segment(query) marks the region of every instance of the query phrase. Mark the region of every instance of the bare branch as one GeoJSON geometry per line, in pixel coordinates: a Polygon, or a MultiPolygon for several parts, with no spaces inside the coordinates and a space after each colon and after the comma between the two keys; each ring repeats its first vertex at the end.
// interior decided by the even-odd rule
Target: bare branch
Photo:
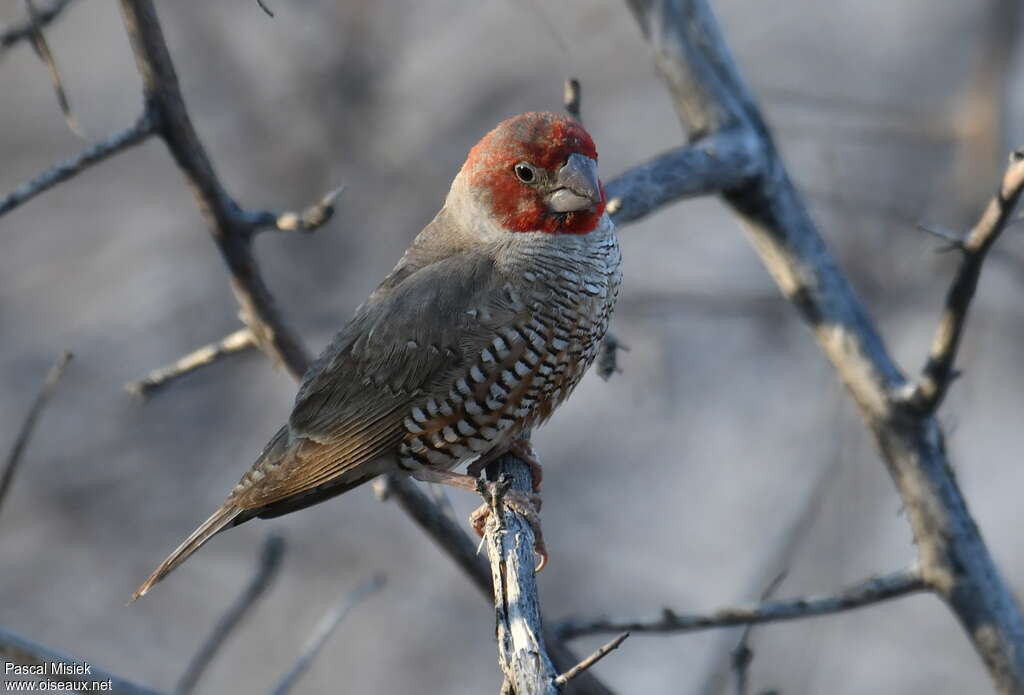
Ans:
{"type": "Polygon", "coordinates": [[[186,178],[232,276],[232,288],[240,305],[243,320],[251,330],[262,350],[287,369],[291,375],[299,379],[309,365],[309,358],[300,341],[286,324],[260,274],[251,246],[253,227],[250,219],[224,189],[193,127],[182,96],[175,71],[151,0],[121,0],[122,12],[144,88],[147,111],[155,115],[160,127],[158,131],[186,178]]]}
{"type": "Polygon", "coordinates": [[[507,491],[529,496],[533,490],[532,475],[527,465],[514,456],[505,456],[487,468],[488,478],[499,481],[493,484],[495,492],[488,501],[491,510],[483,535],[490,562],[493,587],[499,662],[507,682],[511,684],[516,695],[557,695],[559,691],[555,683],[558,673],[546,650],[535,575],[535,536],[530,522],[503,501],[507,491]]]}
{"type": "Polygon", "coordinates": [[[924,413],[934,413],[940,405],[954,377],[954,364],[965,326],[970,305],[976,290],[986,255],[1007,225],[1024,188],[1024,150],[1012,154],[998,191],[989,203],[977,224],[958,246],[963,252],[961,264],[946,297],[945,308],[919,381],[910,393],[909,402],[924,413]]]}
{"type": "Polygon", "coordinates": [[[133,125],[104,140],[91,145],[77,155],[58,164],[18,187],[6,197],[0,198],[0,215],[7,213],[28,200],[60,183],[64,182],[88,168],[120,152],[143,142],[155,132],[155,124],[148,114],[143,114],[133,125]]]}
{"type": "Polygon", "coordinates": [[[50,370],[25,419],[4,465],[3,471],[0,475],[0,509],[1,509],[12,484],[16,472],[42,412],[53,393],[68,363],[72,357],[70,352],[65,351],[59,356],[50,370]]]}
{"type": "Polygon", "coordinates": [[[694,139],[738,129],[756,140],[763,155],[761,169],[743,185],[727,189],[722,195],[740,219],[758,254],[782,291],[812,329],[820,345],[861,410],[905,504],[917,544],[919,565],[926,583],[949,604],[984,663],[999,692],[1024,693],[1024,619],[1015,598],[1000,575],[979,532],[951,470],[939,422],[906,403],[907,380],[888,353],[871,320],[821,238],[772,143],[771,136],[728,51],[707,0],[627,0],[651,48],[651,54],[673,100],[679,119],[694,139]]]}
{"type": "Polygon", "coordinates": [[[686,198],[717,193],[740,186],[758,172],[761,160],[756,141],[742,132],[727,132],[714,134],[663,154],[646,163],[631,168],[607,184],[608,211],[616,225],[620,227],[649,215],[665,205],[686,198]]]}
{"type": "Polygon", "coordinates": [[[249,612],[275,580],[280,570],[285,549],[285,542],[282,536],[273,533],[268,535],[263,545],[254,574],[242,593],[217,623],[206,640],[193,656],[181,677],[175,690],[175,695],[187,695],[194,691],[196,685],[205,670],[216,656],[220,649],[249,612]]]}
{"type": "Polygon", "coordinates": [[[340,185],[326,194],[317,202],[301,212],[288,212],[278,213],[263,211],[257,212],[245,211],[240,213],[250,227],[250,233],[255,233],[266,229],[284,232],[312,232],[324,225],[333,217],[335,200],[345,189],[346,185],[340,185]]]}
{"type": "MultiPolygon", "coordinates": [[[[737,695],[748,695],[749,689],[749,668],[755,654],[749,645],[754,626],[754,623],[748,623],[742,632],[741,638],[732,653],[732,667],[735,675],[737,695]]],[[[762,604],[772,597],[789,573],[784,569],[770,582],[760,596],[760,600],[762,604]]],[[[798,536],[804,527],[797,527],[798,536]]]]}
{"type": "Polygon", "coordinates": [[[297,661],[274,688],[271,695],[284,695],[295,685],[311,664],[334,631],[359,603],[385,586],[386,578],[379,573],[343,597],[318,623],[313,632],[302,647],[297,661]]]}
{"type": "Polygon", "coordinates": [[[31,40],[34,31],[43,28],[56,19],[73,0],[54,0],[45,7],[36,9],[35,17],[30,17],[23,22],[7,26],[0,30],[0,55],[6,50],[22,40],[31,40]]]}
{"type": "Polygon", "coordinates": [[[202,347],[184,356],[173,363],[157,368],[141,379],[125,384],[125,390],[144,399],[184,376],[223,359],[255,347],[256,342],[251,330],[246,327],[234,332],[216,342],[202,347]]]}
{"type": "Polygon", "coordinates": [[[555,680],[555,685],[560,688],[577,676],[594,665],[612,651],[618,648],[622,643],[631,634],[625,631],[608,642],[571,669],[560,675],[555,680]]]}
{"type": "Polygon", "coordinates": [[[273,12],[265,2],[265,0],[257,0],[258,5],[264,12],[266,14],[271,18],[275,16],[273,12]]]}
{"type": "MultiPolygon", "coordinates": [[[[0,658],[15,664],[30,666],[37,666],[45,664],[62,663],[83,668],[86,664],[81,660],[70,657],[28,640],[0,626],[0,658]]],[[[162,695],[159,691],[135,684],[100,668],[93,663],[88,662],[89,674],[87,679],[104,685],[95,689],[118,695],[162,695]],[[106,681],[110,681],[110,686],[106,688],[106,681]]],[[[81,675],[63,675],[50,673],[46,678],[60,682],[81,682],[85,678],[81,675]]]]}
{"type": "Polygon", "coordinates": [[[660,618],[646,619],[571,619],[559,623],[555,632],[568,640],[587,635],[618,632],[673,633],[791,620],[831,614],[860,608],[928,589],[918,569],[908,569],[890,574],[871,578],[830,595],[767,601],[756,605],[723,607],[709,613],[683,614],[665,609],[660,618]]]}
{"type": "Polygon", "coordinates": [[[84,133],[74,117],[70,105],[59,69],[42,30],[39,11],[35,7],[34,0],[24,0],[25,6],[30,19],[31,30],[30,41],[37,56],[47,67],[58,103],[68,128],[75,134],[84,138],[84,133]]]}
{"type": "MultiPolygon", "coordinates": [[[[394,500],[438,545],[459,566],[488,601],[493,601],[493,588],[490,569],[487,562],[477,551],[477,543],[456,523],[444,514],[420,488],[417,484],[406,476],[394,474],[381,479],[386,481],[387,498],[394,500]]],[[[558,669],[568,671],[581,660],[568,646],[564,640],[545,624],[543,634],[549,656],[558,669]]],[[[589,671],[585,671],[568,683],[563,690],[563,695],[614,695],[611,691],[589,671]]]]}

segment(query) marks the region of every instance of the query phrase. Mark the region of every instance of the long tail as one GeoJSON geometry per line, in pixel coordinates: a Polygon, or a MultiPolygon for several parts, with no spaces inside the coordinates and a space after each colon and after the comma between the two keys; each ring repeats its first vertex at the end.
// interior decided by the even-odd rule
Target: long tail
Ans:
{"type": "Polygon", "coordinates": [[[147,593],[152,587],[178,566],[216,534],[230,525],[244,510],[229,504],[225,504],[220,508],[201,525],[176,549],[167,557],[164,561],[133,594],[132,601],[136,600],[147,593]]]}

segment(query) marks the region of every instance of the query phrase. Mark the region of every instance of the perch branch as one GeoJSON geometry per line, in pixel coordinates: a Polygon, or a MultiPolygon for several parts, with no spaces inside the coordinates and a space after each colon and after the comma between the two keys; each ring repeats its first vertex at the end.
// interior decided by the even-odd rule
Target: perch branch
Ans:
{"type": "Polygon", "coordinates": [[[998,190],[989,203],[978,222],[966,237],[956,245],[962,251],[962,261],[946,297],[945,308],[932,344],[930,353],[919,380],[909,398],[911,404],[925,413],[933,413],[938,409],[954,378],[954,364],[965,326],[971,301],[975,293],[986,255],[1007,225],[1024,188],[1024,152],[1018,151],[1013,153],[998,190]]]}
{"type": "Polygon", "coordinates": [[[155,369],[142,379],[130,382],[124,386],[127,391],[142,398],[149,396],[184,376],[223,359],[255,347],[256,342],[251,330],[246,326],[218,341],[202,347],[184,356],[173,363],[155,369]]]}
{"type": "Polygon", "coordinates": [[[72,357],[70,352],[65,351],[57,359],[47,375],[40,390],[28,412],[5,463],[0,479],[0,509],[1,509],[12,484],[16,472],[19,466],[26,448],[30,441],[40,416],[50,398],[53,394],[67,364],[72,357]]]}
{"type": "MultiPolygon", "coordinates": [[[[86,662],[73,658],[32,642],[0,626],[0,658],[12,663],[28,666],[37,666],[45,664],[62,663],[72,665],[84,666],[86,662]]],[[[117,695],[163,695],[159,691],[138,685],[108,672],[89,662],[88,666],[90,670],[88,679],[104,685],[103,691],[117,695]],[[110,681],[110,687],[106,689],[106,681],[110,681]]],[[[49,674],[48,679],[63,682],[82,681],[84,676],[49,674]]]]}
{"type": "Polygon", "coordinates": [[[31,180],[23,184],[6,196],[0,199],[0,215],[7,213],[37,195],[69,179],[90,167],[118,153],[143,142],[155,132],[155,123],[145,112],[133,125],[107,138],[88,147],[75,156],[64,161],[41,173],[31,180]]]}
{"type": "Polygon", "coordinates": [[[529,522],[504,503],[505,494],[512,491],[527,496],[533,492],[532,476],[526,464],[512,456],[505,456],[486,468],[487,478],[498,481],[480,489],[494,492],[484,496],[491,509],[484,533],[484,541],[490,562],[494,599],[499,663],[506,679],[517,695],[557,695],[559,690],[555,683],[558,673],[546,650],[536,580],[535,535],[529,522]]]}
{"type": "Polygon", "coordinates": [[[217,623],[206,640],[192,658],[181,677],[175,690],[175,695],[187,695],[193,691],[203,673],[215,657],[223,645],[249,612],[275,580],[280,570],[285,549],[285,542],[282,536],[275,534],[269,534],[264,542],[254,574],[242,593],[217,623]]]}
{"type": "Polygon", "coordinates": [[[313,632],[303,645],[295,663],[273,689],[272,695],[284,695],[295,685],[311,664],[332,634],[357,605],[384,586],[387,578],[378,574],[343,597],[317,624],[313,632]]]}
{"type": "Polygon", "coordinates": [[[859,407],[904,502],[918,547],[918,561],[925,583],[948,603],[983,661],[998,692],[1024,693],[1024,621],[1015,598],[1001,577],[973,519],[950,467],[941,427],[933,416],[906,403],[907,379],[893,361],[872,322],[820,236],[772,143],[771,135],[733,61],[706,0],[626,0],[649,43],[656,67],[667,87],[680,120],[692,138],[712,137],[719,133],[740,131],[759,142],[761,169],[743,183],[726,189],[722,196],[741,221],[759,256],[783,293],[810,326],[820,346],[859,407]]]}
{"type": "Polygon", "coordinates": [[[831,595],[774,600],[747,606],[729,606],[707,613],[686,614],[678,613],[666,608],[659,618],[649,619],[571,619],[559,623],[555,632],[568,640],[587,635],[618,632],[657,633],[687,632],[708,629],[782,621],[826,615],[864,607],[913,593],[924,591],[928,588],[917,569],[908,569],[887,575],[871,578],[831,595]]]}

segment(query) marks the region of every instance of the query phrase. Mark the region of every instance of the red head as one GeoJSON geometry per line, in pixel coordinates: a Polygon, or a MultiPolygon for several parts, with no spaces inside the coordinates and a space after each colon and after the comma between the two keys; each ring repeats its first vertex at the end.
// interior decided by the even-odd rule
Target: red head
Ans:
{"type": "Polygon", "coordinates": [[[499,225],[507,231],[585,234],[596,228],[604,211],[606,201],[603,187],[597,176],[597,152],[591,137],[578,122],[569,117],[552,113],[527,113],[505,120],[481,139],[471,150],[461,172],[474,194],[480,197],[499,225]]]}

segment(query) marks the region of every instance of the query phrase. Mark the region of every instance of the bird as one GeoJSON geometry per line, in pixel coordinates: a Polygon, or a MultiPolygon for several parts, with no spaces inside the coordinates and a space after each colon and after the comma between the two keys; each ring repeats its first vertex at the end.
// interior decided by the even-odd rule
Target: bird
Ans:
{"type": "Polygon", "coordinates": [[[304,374],[290,415],[218,509],[165,559],[132,596],[139,598],[219,532],[255,518],[273,518],[324,501],[384,474],[405,472],[416,479],[474,489],[475,477],[453,471],[464,463],[472,471],[510,451],[521,454],[534,468],[534,490],[539,489],[540,469],[527,437],[569,396],[599,352],[619,292],[621,256],[615,228],[606,210],[607,196],[597,172],[598,155],[593,139],[578,121],[561,113],[529,112],[502,121],[472,147],[439,212],[414,239],[396,264],[304,374]]]}

